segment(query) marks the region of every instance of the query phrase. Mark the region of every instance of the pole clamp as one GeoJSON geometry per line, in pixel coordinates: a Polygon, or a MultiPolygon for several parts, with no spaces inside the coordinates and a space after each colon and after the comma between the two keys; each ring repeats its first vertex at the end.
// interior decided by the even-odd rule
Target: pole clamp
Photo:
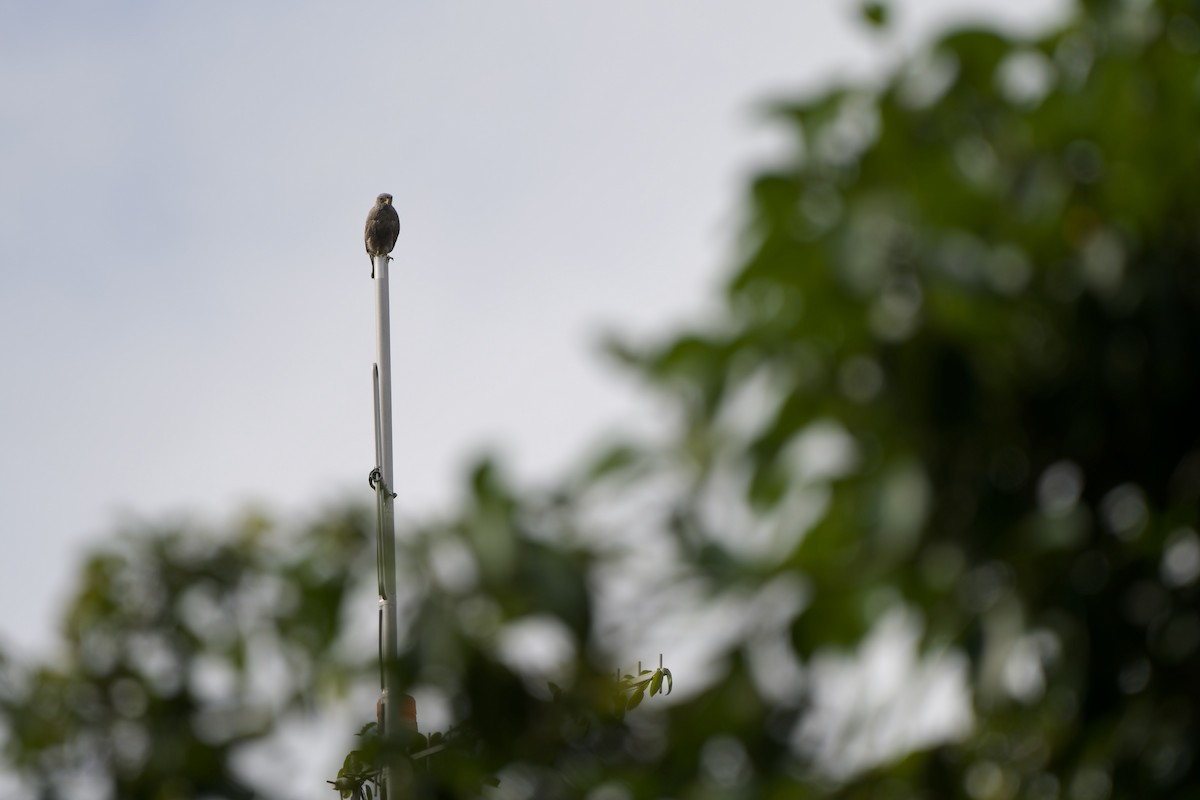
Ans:
{"type": "Polygon", "coordinates": [[[369,486],[374,490],[379,491],[381,488],[389,497],[394,498],[398,496],[395,492],[391,492],[383,478],[380,466],[376,467],[371,470],[368,479],[369,486]]]}

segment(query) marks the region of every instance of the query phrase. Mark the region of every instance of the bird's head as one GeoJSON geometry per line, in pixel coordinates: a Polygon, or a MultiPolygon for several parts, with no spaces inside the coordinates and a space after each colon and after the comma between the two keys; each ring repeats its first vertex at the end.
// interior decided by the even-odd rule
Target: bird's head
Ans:
{"type": "Polygon", "coordinates": [[[385,193],[380,193],[377,198],[377,204],[382,205],[389,205],[392,203],[393,197],[391,194],[385,193]]]}

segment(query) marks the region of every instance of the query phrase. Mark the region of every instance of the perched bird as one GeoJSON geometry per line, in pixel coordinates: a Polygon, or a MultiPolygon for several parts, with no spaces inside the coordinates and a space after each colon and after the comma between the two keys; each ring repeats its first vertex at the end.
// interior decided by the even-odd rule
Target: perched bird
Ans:
{"type": "Polygon", "coordinates": [[[374,278],[374,257],[389,255],[396,243],[400,228],[398,215],[392,203],[393,197],[387,193],[381,193],[367,216],[364,236],[367,255],[371,258],[372,268],[371,277],[374,278]]]}

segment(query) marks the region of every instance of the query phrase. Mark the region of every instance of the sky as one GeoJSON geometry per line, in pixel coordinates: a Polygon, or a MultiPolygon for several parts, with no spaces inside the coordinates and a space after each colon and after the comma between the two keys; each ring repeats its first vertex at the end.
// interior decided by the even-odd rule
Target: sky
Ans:
{"type": "Polygon", "coordinates": [[[654,425],[653,404],[597,352],[606,330],[646,338],[705,312],[734,257],[742,188],[750,169],[779,157],[784,142],[762,112],[768,101],[806,96],[833,82],[868,81],[950,25],[978,19],[1033,33],[1065,15],[1066,0],[909,0],[892,4],[897,26],[882,38],[858,24],[855,2],[668,0],[437,2],[103,3],[66,0],[55,3],[9,3],[0,8],[0,377],[0,646],[26,653],[47,649],[82,554],[129,520],[199,519],[217,525],[251,506],[298,519],[341,500],[373,501],[366,479],[374,461],[370,367],[375,358],[374,290],[362,241],[363,220],[377,193],[391,192],[403,224],[391,271],[397,511],[403,521],[452,506],[463,466],[474,453],[498,451],[526,481],[548,480],[612,431],[654,425]]]}

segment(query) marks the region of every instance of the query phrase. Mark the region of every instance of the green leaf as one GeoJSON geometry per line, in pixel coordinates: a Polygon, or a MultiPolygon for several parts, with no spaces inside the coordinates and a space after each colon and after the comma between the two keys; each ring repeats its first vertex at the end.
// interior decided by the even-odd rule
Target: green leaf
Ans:
{"type": "Polygon", "coordinates": [[[889,9],[887,5],[879,0],[870,0],[861,6],[860,11],[862,18],[871,26],[878,29],[882,29],[887,26],[889,19],[889,9]]]}

